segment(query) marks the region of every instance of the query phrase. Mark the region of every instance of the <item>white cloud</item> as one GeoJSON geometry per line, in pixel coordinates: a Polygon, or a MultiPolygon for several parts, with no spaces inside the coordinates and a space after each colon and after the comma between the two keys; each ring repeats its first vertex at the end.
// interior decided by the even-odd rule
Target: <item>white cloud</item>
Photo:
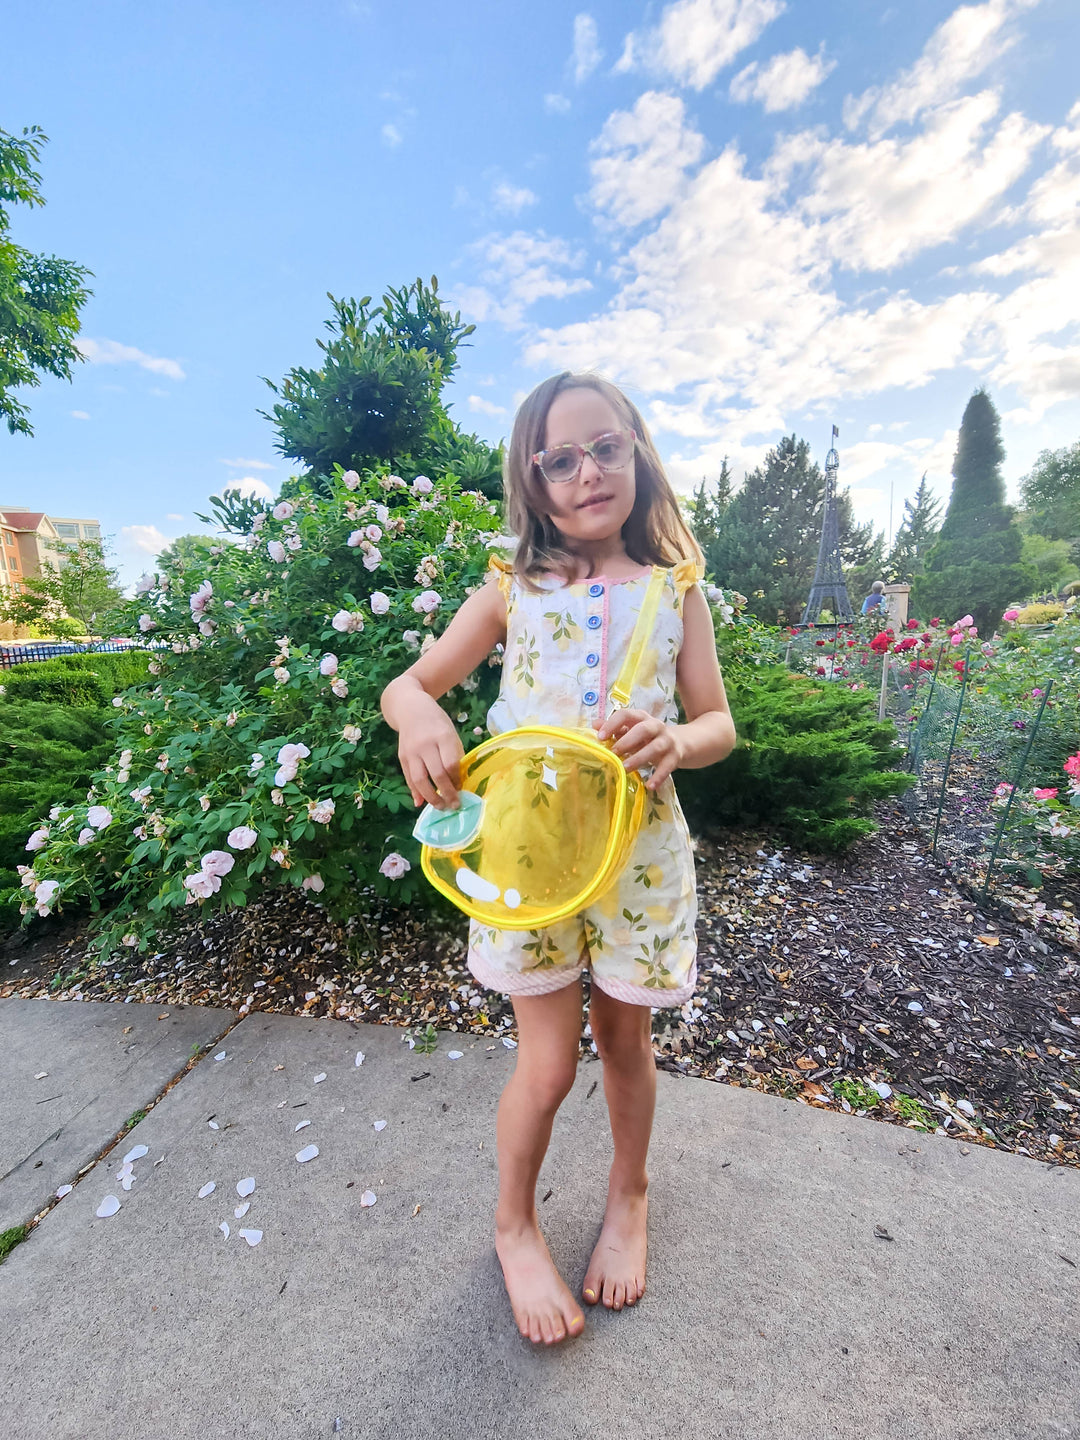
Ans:
{"type": "Polygon", "coordinates": [[[489,401],[477,395],[470,395],[467,402],[471,411],[493,417],[505,416],[508,412],[504,407],[489,401]]]}
{"type": "Polygon", "coordinates": [[[172,542],[155,525],[129,525],[121,527],[121,535],[131,546],[152,556],[156,556],[172,542]]]}
{"type": "Polygon", "coordinates": [[[172,521],[183,521],[186,517],[182,514],[178,513],[168,513],[165,518],[172,521]]]}
{"type": "Polygon", "coordinates": [[[705,147],[704,137],[685,123],[685,108],[680,97],[649,90],[639,97],[631,111],[614,111],[605,122],[600,135],[590,146],[592,183],[590,198],[598,211],[606,211],[619,225],[632,226],[652,218],[668,207],[684,186],[684,171],[700,159],[705,147]]]}
{"type": "Polygon", "coordinates": [[[392,149],[400,146],[403,140],[403,134],[399,127],[392,122],[387,122],[381,127],[380,134],[382,141],[387,147],[392,149]]]}
{"type": "Polygon", "coordinates": [[[80,420],[90,420],[90,413],[82,410],[72,410],[70,413],[71,417],[80,420]]]}
{"type": "Polygon", "coordinates": [[[513,214],[538,203],[538,197],[534,192],[526,187],[517,187],[502,181],[493,188],[492,199],[495,208],[513,214]]]}
{"type": "Polygon", "coordinates": [[[574,82],[579,85],[590,76],[603,59],[603,52],[599,45],[596,20],[589,13],[580,13],[574,18],[571,63],[574,82]]]}
{"type": "Polygon", "coordinates": [[[579,269],[584,261],[583,252],[572,250],[565,240],[539,232],[533,236],[522,230],[507,235],[491,234],[469,248],[479,260],[482,285],[458,288],[453,297],[453,304],[478,321],[494,319],[511,328],[522,325],[525,310],[540,299],[558,299],[590,289],[592,284],[583,277],[556,273],[560,271],[579,269]]]}
{"type": "Polygon", "coordinates": [[[642,65],[668,75],[677,82],[701,90],[744,49],[753,44],[764,30],[786,8],[782,0],[676,0],[665,8],[656,28],[643,34],[630,33],[616,69],[621,71],[642,65]]]}
{"type": "Polygon", "coordinates": [[[274,492],[266,482],[256,477],[247,476],[232,479],[223,487],[224,493],[234,492],[245,498],[268,500],[273,498],[274,492]]]}
{"type": "Polygon", "coordinates": [[[754,61],[735,76],[729,88],[730,97],[736,102],[745,103],[755,99],[762,102],[767,113],[772,113],[798,107],[835,67],[836,61],[826,61],[821,52],[811,58],[800,47],[790,52],[776,55],[763,66],[754,61]]]}
{"type": "Polygon", "coordinates": [[[544,107],[549,113],[558,114],[567,114],[571,109],[571,102],[568,97],[556,92],[544,94],[544,107]]]}
{"type": "Polygon", "coordinates": [[[98,340],[87,338],[79,338],[76,343],[81,354],[91,364],[120,364],[133,363],[153,373],[161,374],[173,380],[185,380],[185,373],[178,361],[162,357],[154,357],[134,347],[108,339],[98,340]]]}
{"type": "Polygon", "coordinates": [[[913,122],[922,110],[957,96],[964,82],[980,74],[1018,39],[1016,31],[1004,27],[1019,11],[1031,8],[1039,0],[988,0],[985,4],[960,6],[932,33],[918,61],[889,85],[869,89],[857,97],[846,97],[844,111],[845,122],[853,128],[866,118],[872,134],[881,133],[899,122],[913,122]]]}
{"type": "Polygon", "coordinates": [[[928,116],[925,129],[904,141],[889,138],[854,145],[807,130],[780,140],[765,171],[781,188],[799,171],[810,180],[807,192],[794,203],[810,220],[828,221],[827,248],[845,268],[888,270],[927,248],[956,238],[1021,176],[1049,128],[1031,123],[1018,113],[1009,114],[991,131],[999,102],[994,92],[986,91],[939,107],[928,116]]]}
{"type": "Polygon", "coordinates": [[[243,469],[273,470],[275,466],[257,459],[242,458],[234,459],[220,459],[220,463],[232,468],[243,469]]]}

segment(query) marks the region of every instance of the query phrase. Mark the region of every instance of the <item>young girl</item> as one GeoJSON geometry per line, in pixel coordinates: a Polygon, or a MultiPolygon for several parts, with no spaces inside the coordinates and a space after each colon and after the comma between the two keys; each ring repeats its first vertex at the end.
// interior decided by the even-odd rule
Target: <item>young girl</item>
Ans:
{"type": "Polygon", "coordinates": [[[557,1110],[576,1078],[582,1023],[581,971],[591,969],[589,1018],[600,1057],[614,1146],[604,1223],[584,1280],[583,1299],[617,1310],[637,1302],[645,1290],[647,1157],[657,1081],[651,1039],[651,1008],[680,1007],[694,994],[696,897],[690,839],[671,777],[674,769],[708,766],[729,754],[736,738],[718,666],[710,608],[698,585],[700,552],[687,527],[641,416],[618,388],[595,376],[563,373],[540,384],[517,411],[506,464],[508,519],[519,540],[512,566],[493,559],[490,581],[467,599],[434,646],[384,690],[382,714],[400,736],[399,758],[415,804],[455,807],[462,745],[438,699],[484,661],[498,641],[505,645],[500,693],[488,716],[492,734],[529,723],[595,729],[630,770],[649,771],[646,814],[635,848],[614,887],[582,914],[538,932],[502,931],[471,921],[468,965],[479,983],[511,996],[519,1035],[516,1066],[498,1105],[497,1130],[500,1183],[495,1246],[520,1334],[549,1345],[584,1330],[584,1314],[556,1269],[538,1226],[534,1192],[557,1110]],[[611,713],[608,693],[626,653],[653,564],[669,568],[661,606],[629,708],[611,713]],[[676,691],[687,719],[677,725],[676,691]]]}

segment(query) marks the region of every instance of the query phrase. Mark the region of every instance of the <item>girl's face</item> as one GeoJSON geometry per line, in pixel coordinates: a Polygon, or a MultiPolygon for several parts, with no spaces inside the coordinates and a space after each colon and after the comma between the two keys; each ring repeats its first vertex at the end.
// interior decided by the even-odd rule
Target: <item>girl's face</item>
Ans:
{"type": "MultiPolygon", "coordinates": [[[[541,476],[547,512],[553,524],[569,541],[601,542],[620,534],[633,509],[636,493],[634,456],[619,470],[602,470],[588,453],[575,480],[553,484],[541,476]]],[[[568,443],[584,445],[605,434],[628,429],[628,425],[600,393],[589,387],[576,387],[559,392],[549,409],[543,443],[544,450],[568,443]]]]}

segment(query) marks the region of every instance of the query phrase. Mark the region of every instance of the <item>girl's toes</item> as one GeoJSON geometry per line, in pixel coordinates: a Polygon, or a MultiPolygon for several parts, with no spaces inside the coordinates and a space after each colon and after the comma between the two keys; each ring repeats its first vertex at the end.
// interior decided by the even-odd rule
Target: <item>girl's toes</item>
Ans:
{"type": "Polygon", "coordinates": [[[595,1285],[587,1284],[583,1290],[583,1297],[588,1304],[595,1305],[598,1301],[599,1297],[595,1285]]]}
{"type": "Polygon", "coordinates": [[[625,1299],[625,1287],[623,1283],[619,1282],[614,1286],[613,1303],[613,1308],[618,1311],[622,1309],[625,1299]]]}

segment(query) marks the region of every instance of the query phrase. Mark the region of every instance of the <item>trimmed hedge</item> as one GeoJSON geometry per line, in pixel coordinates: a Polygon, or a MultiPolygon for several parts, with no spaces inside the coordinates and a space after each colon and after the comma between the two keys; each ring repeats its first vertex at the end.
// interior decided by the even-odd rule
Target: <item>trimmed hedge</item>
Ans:
{"type": "Polygon", "coordinates": [[[904,791],[914,778],[892,768],[898,761],[893,725],[877,722],[865,689],[856,692],[834,682],[821,682],[776,666],[727,674],[725,680],[739,738],[736,750],[722,765],[676,775],[680,798],[692,829],[706,829],[714,824],[773,823],[799,843],[829,850],[841,850],[876,827],[866,816],[875,800],[904,791]]]}
{"type": "MultiPolygon", "coordinates": [[[[32,701],[13,703],[0,698],[0,894],[21,884],[15,866],[33,864],[33,854],[25,849],[27,838],[48,814],[52,806],[84,798],[93,773],[105,764],[113,748],[113,735],[104,722],[113,712],[100,706],[81,707],[32,701]]],[[[41,670],[58,662],[52,660],[35,667],[41,670]]]]}
{"type": "Polygon", "coordinates": [[[151,656],[147,651],[132,651],[117,653],[89,653],[60,656],[49,660],[22,664],[0,672],[0,684],[5,688],[1,700],[9,703],[25,701],[86,707],[111,705],[114,696],[130,686],[149,680],[148,667],[151,656]]]}

